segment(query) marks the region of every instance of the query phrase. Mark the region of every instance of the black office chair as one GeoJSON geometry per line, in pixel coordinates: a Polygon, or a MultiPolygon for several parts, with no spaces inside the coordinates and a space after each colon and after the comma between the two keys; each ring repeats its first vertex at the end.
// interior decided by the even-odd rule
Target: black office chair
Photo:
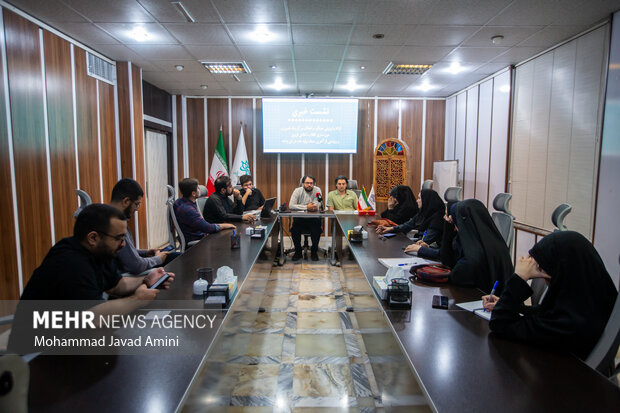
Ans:
{"type": "Polygon", "coordinates": [[[77,191],[75,191],[79,198],[79,205],[73,215],[74,218],[78,218],[77,217],[84,207],[91,204],[92,202],[91,198],[88,193],[82,190],[78,189],[75,190],[77,191]]]}

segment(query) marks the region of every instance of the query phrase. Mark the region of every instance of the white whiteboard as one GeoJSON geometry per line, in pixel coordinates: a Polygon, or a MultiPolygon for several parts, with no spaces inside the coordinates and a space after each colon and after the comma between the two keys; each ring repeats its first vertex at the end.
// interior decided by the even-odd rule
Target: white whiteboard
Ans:
{"type": "Polygon", "coordinates": [[[444,198],[444,194],[447,188],[458,186],[458,160],[445,160],[443,161],[435,161],[433,164],[433,189],[439,194],[442,199],[444,198]]]}

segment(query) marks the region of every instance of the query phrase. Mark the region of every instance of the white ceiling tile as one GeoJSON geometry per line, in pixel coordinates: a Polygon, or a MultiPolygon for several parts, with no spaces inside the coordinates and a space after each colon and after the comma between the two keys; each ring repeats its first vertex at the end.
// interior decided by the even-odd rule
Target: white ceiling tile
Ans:
{"type": "Polygon", "coordinates": [[[507,67],[508,65],[504,63],[490,63],[483,65],[472,72],[487,75],[493,74],[507,67]]]}
{"type": "Polygon", "coordinates": [[[374,0],[368,2],[363,14],[360,16],[359,23],[368,23],[375,24],[379,23],[390,24],[419,24],[425,22],[430,11],[433,10],[434,5],[440,1],[436,0],[418,0],[414,1],[406,0],[396,0],[378,1],[374,0]]]}
{"type": "Polygon", "coordinates": [[[163,25],[181,44],[212,45],[232,45],[232,42],[223,25],[219,24],[200,24],[200,25],[189,23],[171,23],[163,25]]]}
{"type": "Polygon", "coordinates": [[[154,71],[158,70],[158,68],[150,61],[146,59],[140,57],[133,60],[132,59],[132,63],[139,67],[143,70],[154,71]]]}
{"type": "MultiPolygon", "coordinates": [[[[465,2],[461,0],[441,0],[436,3],[435,6],[425,19],[424,24],[431,24],[468,25],[481,25],[485,24],[505,7],[514,0],[473,0],[465,2]]],[[[510,23],[504,23],[504,25],[510,25],[510,23]]],[[[531,22],[527,24],[537,24],[531,22]]],[[[496,25],[502,23],[492,23],[496,25]]]]}
{"type": "Polygon", "coordinates": [[[218,82],[224,89],[231,91],[242,91],[249,94],[255,94],[260,93],[261,89],[257,82],[242,82],[228,81],[226,82],[218,82]]]}
{"type": "Polygon", "coordinates": [[[293,62],[290,60],[248,60],[246,62],[250,68],[253,73],[266,72],[272,73],[291,72],[293,71],[293,62]],[[271,69],[271,65],[276,65],[276,69],[271,69]]]}
{"type": "Polygon", "coordinates": [[[511,47],[517,44],[538,32],[544,27],[540,26],[535,26],[517,27],[513,26],[509,27],[505,26],[488,26],[483,28],[463,44],[463,46],[470,46],[491,47],[495,46],[492,41],[492,37],[500,35],[504,37],[497,46],[507,47],[511,47]]]}
{"type": "MultiPolygon", "coordinates": [[[[169,0],[138,0],[160,23],[177,22],[186,22],[186,20],[176,8],[169,0]]],[[[209,1],[199,0],[182,0],[182,4],[196,23],[219,23],[219,18],[209,1]]]]}
{"type": "Polygon", "coordinates": [[[93,22],[151,22],[155,20],[150,15],[137,1],[119,0],[106,0],[105,5],[98,1],[68,0],[62,0],[66,5],[72,8],[76,11],[86,16],[93,22]]]}
{"type": "Polygon", "coordinates": [[[331,72],[336,73],[340,65],[340,60],[333,61],[329,60],[295,60],[295,67],[298,72],[331,72]]]}
{"type": "Polygon", "coordinates": [[[400,49],[400,46],[357,46],[353,45],[348,47],[346,57],[347,60],[370,60],[391,61],[397,54],[400,49]]]}
{"type": "Polygon", "coordinates": [[[286,23],[287,21],[284,7],[282,0],[214,0],[213,2],[223,19],[225,23],[286,23]]]}
{"type": "Polygon", "coordinates": [[[364,60],[345,60],[341,69],[341,72],[360,72],[362,73],[366,71],[371,72],[383,72],[387,66],[391,61],[387,59],[385,60],[378,60],[374,61],[364,60]],[[361,69],[362,65],[366,69],[361,69]]]}
{"type": "Polygon", "coordinates": [[[338,83],[348,83],[353,80],[357,84],[365,84],[369,85],[373,83],[383,75],[380,73],[340,73],[337,80],[338,83]]]}
{"type": "Polygon", "coordinates": [[[403,45],[409,34],[415,27],[411,25],[357,25],[353,33],[351,40],[351,45],[375,45],[380,46],[403,45]],[[379,39],[374,39],[372,36],[376,34],[383,34],[385,38],[379,39]]]}
{"type": "Polygon", "coordinates": [[[227,26],[231,33],[236,44],[241,45],[270,44],[268,45],[290,45],[290,38],[288,26],[283,24],[273,24],[261,26],[262,25],[232,24],[227,26]],[[266,29],[271,35],[268,41],[262,43],[255,32],[260,29],[266,29]]]}
{"type": "Polygon", "coordinates": [[[358,0],[315,0],[311,1],[305,0],[288,0],[289,12],[291,19],[291,23],[307,23],[311,22],[317,24],[344,23],[355,23],[357,14],[361,14],[361,5],[366,2],[358,0]]]}
{"type": "Polygon", "coordinates": [[[345,47],[340,45],[325,45],[321,46],[317,45],[295,45],[294,47],[295,59],[306,60],[337,60],[342,59],[345,47]]]}
{"type": "Polygon", "coordinates": [[[159,23],[142,23],[138,24],[128,23],[100,23],[96,25],[115,38],[126,44],[179,44],[159,23]],[[134,38],[132,34],[136,27],[140,27],[148,33],[148,38],[143,41],[139,41],[134,38]]]}
{"type": "Polygon", "coordinates": [[[423,64],[433,64],[439,61],[449,54],[454,49],[450,47],[431,47],[409,46],[405,46],[400,49],[398,53],[394,58],[394,62],[402,63],[423,64]]]}
{"type": "Polygon", "coordinates": [[[336,77],[334,72],[328,73],[324,72],[320,73],[314,72],[297,72],[297,78],[298,82],[310,82],[325,83],[329,82],[333,83],[336,77]]]}
{"type": "Polygon", "coordinates": [[[417,46],[458,46],[466,39],[478,30],[479,26],[462,26],[430,25],[418,25],[410,32],[405,42],[406,45],[417,46]]]}
{"type": "Polygon", "coordinates": [[[565,12],[567,4],[571,1],[549,1],[527,0],[515,1],[487,24],[492,25],[549,25],[565,12]]]}
{"type": "Polygon", "coordinates": [[[95,50],[113,60],[118,61],[130,61],[142,58],[139,54],[125,46],[120,44],[116,45],[111,44],[109,45],[97,45],[95,50]]]}
{"type": "Polygon", "coordinates": [[[588,27],[584,26],[548,26],[519,43],[518,46],[533,47],[537,46],[548,47],[559,43],[583,31],[588,27]]]}
{"type": "Polygon", "coordinates": [[[290,72],[274,73],[263,72],[254,73],[254,76],[257,82],[258,82],[262,85],[273,84],[276,80],[276,78],[279,78],[283,84],[287,85],[291,85],[295,84],[295,77],[294,73],[290,72]]]}
{"type": "Polygon", "coordinates": [[[299,90],[303,93],[329,93],[333,87],[333,83],[329,82],[299,82],[299,90]]]}
{"type": "Polygon", "coordinates": [[[291,50],[289,46],[283,46],[279,45],[275,46],[267,45],[255,45],[253,46],[239,46],[239,48],[246,60],[263,60],[267,56],[275,60],[292,60],[291,50]]]}
{"type": "Polygon", "coordinates": [[[38,0],[12,0],[11,3],[20,9],[43,21],[50,23],[61,22],[87,22],[87,20],[81,15],[65,5],[58,0],[48,0],[44,1],[38,0]]]}
{"type": "Polygon", "coordinates": [[[198,60],[206,60],[215,62],[234,61],[239,61],[243,60],[241,55],[235,46],[210,46],[190,45],[184,46],[192,56],[198,60]]]}
{"type": "Polygon", "coordinates": [[[483,47],[460,47],[455,50],[446,57],[445,60],[454,61],[475,63],[477,62],[484,63],[494,58],[508,50],[508,48],[504,47],[485,48],[483,47]]]}
{"type": "Polygon", "coordinates": [[[198,61],[194,60],[188,60],[175,59],[171,60],[151,60],[151,63],[158,68],[161,72],[178,72],[175,66],[180,65],[184,66],[183,73],[199,73],[206,72],[206,70],[198,61]]]}
{"type": "Polygon", "coordinates": [[[58,25],[58,28],[64,33],[75,39],[80,39],[79,41],[90,46],[100,44],[119,44],[119,42],[107,33],[91,23],[63,23],[58,25]]]}
{"type": "Polygon", "coordinates": [[[343,45],[347,44],[352,25],[310,25],[294,24],[292,27],[293,42],[297,45],[304,44],[316,44],[343,45]]]}
{"type": "Polygon", "coordinates": [[[528,59],[532,57],[545,49],[544,47],[513,47],[504,54],[492,60],[491,63],[497,63],[516,64],[528,59]]]}
{"type": "Polygon", "coordinates": [[[168,60],[173,59],[178,59],[187,60],[193,57],[183,48],[176,45],[129,45],[128,47],[147,59],[151,60],[164,59],[168,60]]]}

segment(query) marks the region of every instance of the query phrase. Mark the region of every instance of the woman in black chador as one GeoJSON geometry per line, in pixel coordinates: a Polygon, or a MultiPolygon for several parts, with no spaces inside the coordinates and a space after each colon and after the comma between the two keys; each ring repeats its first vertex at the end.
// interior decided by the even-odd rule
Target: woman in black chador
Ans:
{"type": "Polygon", "coordinates": [[[502,291],[505,282],[513,271],[509,251],[504,240],[498,231],[487,209],[479,200],[469,199],[450,205],[450,213],[447,217],[443,231],[443,237],[440,249],[429,248],[425,243],[414,244],[407,247],[406,252],[412,251],[417,252],[419,256],[435,259],[440,259],[443,264],[451,268],[449,279],[451,283],[458,285],[474,286],[485,292],[491,291],[496,280],[499,282],[496,291],[502,291]]]}
{"type": "Polygon", "coordinates": [[[400,225],[416,215],[419,211],[418,206],[412,191],[407,185],[396,185],[390,192],[390,197],[388,200],[388,208],[381,215],[382,218],[386,218],[400,225]]]}
{"type": "Polygon", "coordinates": [[[591,243],[581,234],[571,231],[561,231],[545,236],[529,252],[529,256],[520,258],[516,266],[514,275],[510,278],[504,291],[500,298],[493,297],[490,304],[488,296],[482,297],[486,308],[493,309],[489,326],[493,332],[499,335],[558,349],[565,349],[583,360],[588,356],[599,339],[612,312],[618,293],[599,255],[591,243]],[[541,304],[537,306],[524,306],[522,302],[531,295],[532,290],[526,281],[536,278],[543,278],[548,284],[548,290],[541,304]]]}

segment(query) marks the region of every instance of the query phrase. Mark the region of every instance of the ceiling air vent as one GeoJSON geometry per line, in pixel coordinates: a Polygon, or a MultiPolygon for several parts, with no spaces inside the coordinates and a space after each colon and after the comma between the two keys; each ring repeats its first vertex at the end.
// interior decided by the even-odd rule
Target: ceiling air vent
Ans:
{"type": "Polygon", "coordinates": [[[115,84],[116,78],[116,67],[112,64],[101,58],[88,52],[86,53],[87,63],[87,71],[89,76],[93,77],[111,84],[115,84]]]}
{"type": "Polygon", "coordinates": [[[417,75],[421,75],[431,68],[434,65],[409,64],[395,64],[391,62],[386,68],[382,74],[396,74],[417,75]]]}

